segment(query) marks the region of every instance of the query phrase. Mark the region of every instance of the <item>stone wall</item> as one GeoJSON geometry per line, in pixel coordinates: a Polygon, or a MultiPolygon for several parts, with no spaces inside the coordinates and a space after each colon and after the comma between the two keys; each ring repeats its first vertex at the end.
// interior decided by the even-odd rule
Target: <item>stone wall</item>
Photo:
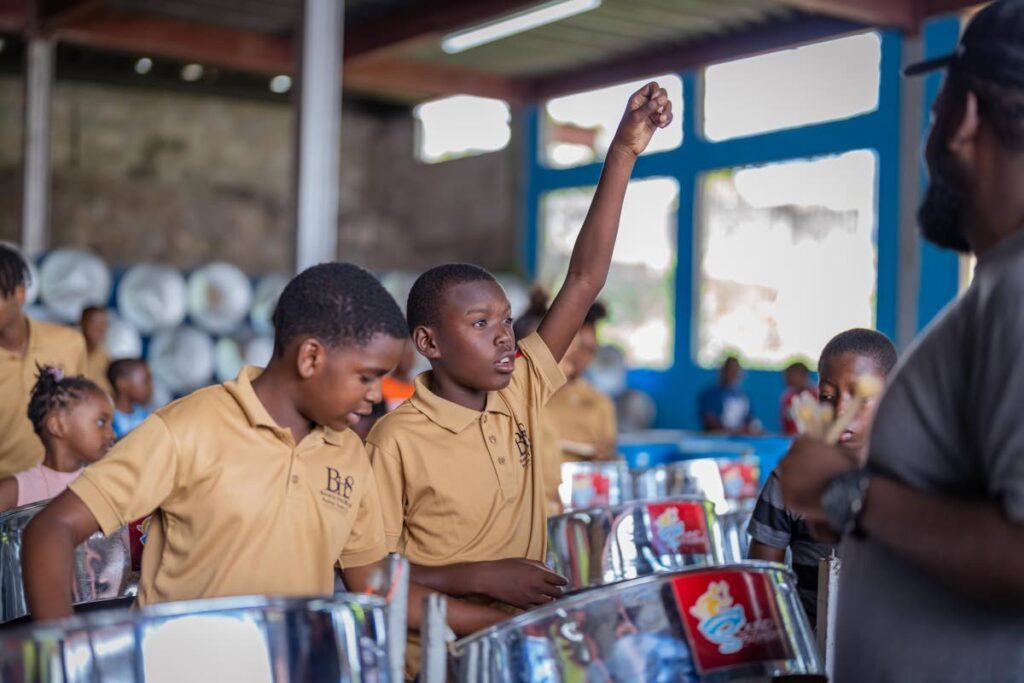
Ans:
{"type": "MultiPolygon", "coordinates": [[[[86,246],[116,266],[154,259],[187,269],[211,260],[228,260],[253,274],[290,269],[294,257],[291,200],[293,129],[292,108],[276,103],[126,88],[77,82],[58,82],[54,93],[50,246],[86,246]]],[[[419,269],[438,262],[465,259],[498,270],[515,269],[517,253],[516,172],[514,145],[505,151],[436,165],[423,165],[414,159],[415,124],[409,110],[345,104],[342,121],[341,213],[339,231],[339,257],[377,269],[419,269]]],[[[0,239],[19,241],[22,85],[17,78],[0,78],[0,220],[0,239]]]]}

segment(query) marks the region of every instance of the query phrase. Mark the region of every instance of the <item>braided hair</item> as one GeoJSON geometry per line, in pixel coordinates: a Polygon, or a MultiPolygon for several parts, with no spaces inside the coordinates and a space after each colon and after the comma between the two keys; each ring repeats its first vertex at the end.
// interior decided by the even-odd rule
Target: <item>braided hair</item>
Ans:
{"type": "Polygon", "coordinates": [[[45,438],[45,421],[53,411],[65,408],[84,399],[90,393],[102,394],[102,390],[93,382],[81,375],[66,377],[60,368],[52,366],[41,366],[37,363],[38,376],[30,397],[28,415],[36,434],[41,438],[45,438]]]}

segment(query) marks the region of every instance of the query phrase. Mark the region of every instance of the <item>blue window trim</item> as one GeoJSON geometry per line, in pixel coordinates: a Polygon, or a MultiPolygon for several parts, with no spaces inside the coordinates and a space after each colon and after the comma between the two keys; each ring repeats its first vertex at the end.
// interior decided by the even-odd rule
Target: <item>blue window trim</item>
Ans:
{"type": "MultiPolygon", "coordinates": [[[[701,173],[728,167],[763,164],[865,149],[876,154],[876,243],[878,264],[876,328],[894,338],[897,327],[897,272],[898,268],[900,68],[903,42],[897,32],[882,32],[878,109],[851,118],[716,142],[705,140],[698,131],[698,79],[693,72],[679,74],[683,81],[683,142],[678,148],[643,156],[637,162],[633,178],[672,177],[679,183],[678,257],[675,296],[675,350],[673,366],[666,370],[632,370],[629,375],[629,386],[651,393],[659,409],[656,427],[697,428],[696,395],[704,385],[714,380],[717,371],[700,368],[694,360],[697,285],[695,255],[695,192],[701,173]]],[[[523,175],[521,260],[526,277],[535,277],[538,262],[540,201],[543,194],[552,190],[595,185],[602,166],[598,163],[567,169],[551,169],[540,163],[540,110],[534,106],[522,110],[523,175]]],[[[749,371],[744,383],[757,413],[768,429],[778,429],[777,400],[783,389],[779,372],[749,371]]],[[[922,285],[921,322],[925,322],[956,293],[957,272],[955,256],[951,291],[947,287],[938,292],[922,285]]],[[[949,27],[940,25],[953,19],[931,23],[926,34],[928,54],[938,54],[949,50],[949,27]]],[[[948,255],[922,253],[922,277],[926,280],[949,269],[948,255]]]]}

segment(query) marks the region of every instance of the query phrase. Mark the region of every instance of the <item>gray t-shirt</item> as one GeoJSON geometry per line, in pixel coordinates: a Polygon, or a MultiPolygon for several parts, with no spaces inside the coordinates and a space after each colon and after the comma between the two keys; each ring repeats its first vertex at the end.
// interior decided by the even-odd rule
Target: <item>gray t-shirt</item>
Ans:
{"type": "MultiPolygon", "coordinates": [[[[877,409],[867,468],[920,491],[957,499],[995,501],[1010,520],[1024,525],[1024,230],[1001,243],[981,261],[970,289],[938,318],[905,357],[877,409]]],[[[1024,681],[1024,611],[996,610],[947,587],[870,538],[844,540],[837,629],[836,682],[979,681],[1024,681]]]]}

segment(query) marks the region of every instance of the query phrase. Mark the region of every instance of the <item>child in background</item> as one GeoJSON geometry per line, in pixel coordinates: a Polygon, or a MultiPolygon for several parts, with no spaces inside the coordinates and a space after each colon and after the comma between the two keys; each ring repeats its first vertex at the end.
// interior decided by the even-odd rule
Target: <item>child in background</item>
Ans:
{"type": "MultiPolygon", "coordinates": [[[[565,283],[536,332],[516,346],[508,297],[496,279],[484,269],[466,264],[447,264],[422,273],[411,290],[407,308],[408,326],[420,354],[430,361],[431,371],[416,378],[414,397],[378,422],[366,440],[380,492],[387,549],[405,554],[412,564],[412,580],[454,597],[468,597],[513,611],[549,602],[561,595],[565,580],[545,567],[547,512],[544,477],[536,449],[541,409],[565,380],[559,365],[607,279],[627,185],[637,157],[643,152],[657,128],[668,126],[673,116],[666,92],[654,82],[631,96],[610,147],[593,200],[574,247],[565,283]]],[[[412,632],[406,658],[408,675],[416,674],[419,642],[412,632]]]]}
{"type": "Polygon", "coordinates": [[[114,391],[113,396],[115,408],[114,421],[114,429],[116,436],[120,439],[137,427],[151,414],[147,407],[152,401],[153,393],[152,376],[147,363],[141,358],[118,359],[110,364],[107,372],[108,380],[114,391]]]}
{"type": "Polygon", "coordinates": [[[742,434],[747,435],[761,433],[761,423],[755,418],[752,405],[749,397],[742,387],[743,369],[737,357],[727,357],[720,370],[718,382],[702,391],[698,398],[698,408],[700,421],[704,431],[710,433],[742,434]]]}
{"type": "Polygon", "coordinates": [[[783,434],[790,436],[798,434],[798,429],[792,413],[792,402],[798,396],[806,392],[817,397],[817,392],[811,383],[810,369],[802,362],[795,362],[784,369],[784,381],[786,388],[780,400],[780,420],[783,434]]]}
{"type": "Polygon", "coordinates": [[[596,302],[590,309],[562,364],[567,380],[566,385],[556,392],[549,402],[546,411],[556,428],[560,438],[560,447],[566,461],[595,460],[609,460],[616,458],[617,418],[615,406],[611,399],[594,388],[582,375],[589,367],[598,348],[595,325],[606,317],[607,311],[603,304],[596,302]]]}
{"type": "Polygon", "coordinates": [[[32,389],[36,381],[37,366],[53,366],[59,368],[69,377],[86,373],[86,348],[81,334],[71,328],[30,320],[23,310],[29,275],[28,265],[16,250],[0,244],[0,478],[31,468],[43,461],[44,449],[26,414],[32,389]]]}
{"type": "Polygon", "coordinates": [[[108,380],[108,368],[109,362],[105,347],[107,330],[109,322],[106,309],[98,306],[88,306],[81,312],[80,327],[86,344],[87,360],[85,376],[109,395],[113,395],[113,389],[108,380]]]}
{"type": "Polygon", "coordinates": [[[413,396],[414,389],[412,372],[415,368],[416,358],[414,345],[411,339],[406,341],[398,364],[392,372],[382,380],[382,390],[386,411],[390,412],[413,396]]]}
{"type": "MultiPolygon", "coordinates": [[[[534,449],[542,465],[545,487],[545,495],[548,505],[548,515],[557,515],[563,511],[559,490],[561,482],[561,465],[563,461],[558,431],[547,409],[541,411],[534,449]]],[[[547,312],[549,296],[543,288],[538,285],[530,290],[530,302],[528,310],[514,322],[513,331],[516,339],[524,339],[534,333],[547,312]]],[[[564,373],[569,374],[565,369],[565,358],[561,366],[564,373]]]]}
{"type": "Polygon", "coordinates": [[[79,475],[83,467],[102,458],[115,442],[111,424],[113,410],[109,397],[85,376],[65,377],[60,369],[48,366],[39,368],[38,378],[32,392],[28,410],[28,415],[34,430],[44,447],[43,463],[0,480],[0,512],[52,498],[63,492],[79,475]]]}
{"type": "MultiPolygon", "coordinates": [[[[787,509],[784,503],[777,475],[773,470],[759,497],[749,527],[751,538],[749,558],[784,563],[787,548],[792,551],[792,563],[802,603],[813,625],[816,620],[818,573],[818,561],[829,556],[835,545],[815,539],[805,519],[787,509]]],[[[891,341],[882,333],[865,329],[851,329],[836,336],[824,347],[819,359],[819,400],[832,406],[835,416],[841,414],[853,398],[858,379],[864,375],[873,375],[883,382],[897,363],[897,352],[891,341]]],[[[866,458],[866,447],[877,399],[868,401],[840,438],[840,444],[862,463],[866,458]]]]}

